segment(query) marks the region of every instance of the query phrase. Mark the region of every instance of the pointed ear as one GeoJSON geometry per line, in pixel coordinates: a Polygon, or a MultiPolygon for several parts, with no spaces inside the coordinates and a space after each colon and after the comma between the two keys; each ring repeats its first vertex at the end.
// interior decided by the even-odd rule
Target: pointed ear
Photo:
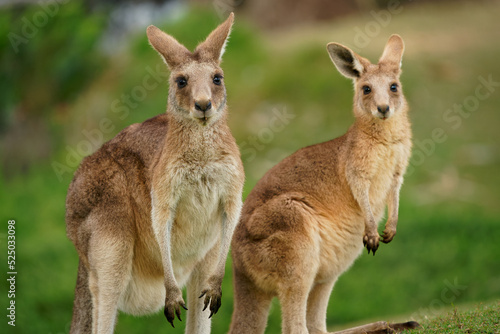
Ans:
{"type": "Polygon", "coordinates": [[[214,30],[210,34],[205,41],[198,45],[195,51],[195,54],[198,53],[202,59],[210,61],[220,62],[224,53],[227,42],[234,20],[234,13],[231,12],[228,18],[214,30]]]}
{"type": "Polygon", "coordinates": [[[190,56],[190,51],[188,50],[174,38],[162,31],[158,28],[152,25],[147,28],[147,35],[150,43],[153,47],[162,57],[164,61],[167,65],[169,69],[171,69],[177,66],[187,59],[186,58],[190,56]]]}
{"type": "Polygon", "coordinates": [[[364,72],[366,68],[370,63],[368,60],[358,55],[354,52],[348,48],[340,44],[336,43],[328,43],[327,46],[327,50],[333,63],[341,74],[348,78],[357,79],[364,72]]]}
{"type": "Polygon", "coordinates": [[[386,45],[383,53],[379,61],[379,64],[383,63],[390,64],[396,66],[400,69],[402,62],[402,58],[404,50],[404,44],[403,40],[400,36],[395,34],[390,37],[386,45]]]}

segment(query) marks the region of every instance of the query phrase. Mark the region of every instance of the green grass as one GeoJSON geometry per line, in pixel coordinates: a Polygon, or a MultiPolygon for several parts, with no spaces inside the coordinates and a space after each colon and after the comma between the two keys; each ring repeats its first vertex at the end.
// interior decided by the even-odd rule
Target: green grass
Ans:
{"type": "Polygon", "coordinates": [[[490,304],[481,304],[467,310],[455,308],[451,311],[445,314],[431,319],[427,319],[420,323],[422,327],[421,329],[409,331],[405,331],[404,333],[420,333],[424,334],[429,333],[489,333],[500,333],[500,301],[490,304]]]}
{"type": "MultiPolygon", "coordinates": [[[[363,254],[348,272],[340,277],[331,296],[327,318],[329,327],[336,328],[355,322],[396,318],[432,319],[453,305],[466,305],[500,299],[500,206],[500,148],[500,121],[498,88],[457,126],[443,118],[448,109],[474,95],[482,77],[500,81],[500,45],[495,42],[500,26],[497,16],[500,8],[496,1],[475,6],[465,3],[444,7],[432,5],[409,6],[375,37],[366,48],[355,50],[373,60],[377,59],[388,36],[395,32],[402,35],[406,43],[402,80],[411,111],[415,142],[412,172],[407,175],[401,194],[400,220],[397,237],[388,245],[382,245],[376,256],[363,254]],[[425,146],[436,128],[443,129],[448,139],[436,144],[428,155],[425,146]],[[417,151],[423,152],[424,158],[420,164],[417,151]]],[[[17,327],[0,324],[1,331],[11,333],[68,333],[78,259],[73,246],[65,236],[64,204],[71,173],[67,173],[59,180],[49,164],[53,161],[65,162],[67,146],[75,148],[85,138],[81,131],[95,129],[103,117],[109,118],[116,129],[104,135],[108,140],[126,125],[142,121],[165,110],[167,85],[164,81],[122,119],[111,108],[112,103],[141,83],[148,67],[164,66],[159,57],[147,44],[144,34],[139,34],[128,52],[116,55],[105,70],[68,105],[57,105],[48,117],[60,140],[52,158],[9,180],[0,179],[1,222],[16,219],[17,257],[17,327]]],[[[336,41],[352,46],[355,33],[354,27],[363,27],[374,18],[368,15],[287,31],[267,33],[257,32],[254,26],[238,17],[223,62],[230,109],[230,126],[239,144],[247,143],[256,153],[243,155],[246,174],[245,197],[268,168],[301,147],[343,135],[351,123],[352,84],[335,70],[325,50],[326,42],[336,41]],[[268,126],[275,110],[285,110],[295,116],[270,141],[260,142],[258,148],[250,146],[250,139],[268,126]]],[[[180,22],[164,28],[192,49],[219,21],[204,11],[195,10],[180,22]]],[[[116,333],[183,333],[183,324],[171,330],[162,313],[147,317],[136,318],[120,314],[116,333]]],[[[213,320],[213,333],[223,333],[228,331],[233,306],[231,264],[229,260],[223,287],[222,308],[213,320]]],[[[498,316],[498,304],[480,308],[449,318],[450,325],[462,322],[465,329],[471,326],[465,321],[498,316]]],[[[272,306],[267,333],[280,333],[280,304],[275,300],[272,306]]],[[[1,305],[7,307],[6,281],[2,280],[1,305]]],[[[0,248],[6,249],[6,227],[2,224],[0,248]]],[[[0,263],[6,263],[6,251],[0,251],[0,263]]]]}

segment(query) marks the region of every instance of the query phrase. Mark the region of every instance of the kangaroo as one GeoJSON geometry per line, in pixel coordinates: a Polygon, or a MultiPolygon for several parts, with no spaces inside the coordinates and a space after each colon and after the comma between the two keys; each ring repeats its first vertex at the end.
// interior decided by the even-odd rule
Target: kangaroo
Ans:
{"type": "Polygon", "coordinates": [[[398,217],[398,198],[411,150],[411,129],[407,114],[407,106],[399,79],[404,44],[400,36],[394,34],[389,40],[378,63],[374,64],[339,43],[328,43],[327,50],[331,59],[340,73],[354,81],[354,96],[353,111],[356,119],[345,135],[327,142],[303,148],[283,160],[266,173],[253,189],[245,201],[240,220],[233,237],[232,246],[235,304],[230,334],[264,333],[271,299],[275,296],[279,298],[282,310],[282,333],[326,333],[326,311],[330,294],[337,278],[350,267],[365,246],[375,254],[380,240],[388,244],[395,236],[398,217]],[[382,237],[377,233],[377,222],[382,218],[386,204],[388,205],[388,218],[382,237]]]}
{"type": "Polygon", "coordinates": [[[156,312],[163,307],[166,318],[174,326],[175,315],[181,321],[181,308],[188,309],[186,333],[210,333],[210,317],[217,312],[221,304],[221,286],[231,239],[241,211],[244,173],[239,150],[227,124],[226,93],[220,63],[233,22],[233,13],[227,20],[216,28],[192,53],[173,38],[154,26],[147,27],[147,34],[150,44],[160,54],[170,71],[168,100],[166,113],[126,128],[92,155],[83,159],[69,187],[66,204],[67,235],[74,244],[79,256],[79,264],[71,333],[113,333],[118,310],[135,315],[142,315],[156,312]],[[187,286],[187,306],[184,300],[181,288],[187,286]],[[210,313],[202,313],[209,306],[210,313]]]}

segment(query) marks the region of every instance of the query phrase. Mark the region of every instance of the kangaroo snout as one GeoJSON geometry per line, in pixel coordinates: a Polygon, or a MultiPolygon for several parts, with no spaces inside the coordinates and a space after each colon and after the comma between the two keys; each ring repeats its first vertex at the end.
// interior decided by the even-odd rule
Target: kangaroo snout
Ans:
{"type": "Polygon", "coordinates": [[[205,101],[195,101],[195,108],[196,110],[205,112],[210,109],[211,109],[212,105],[211,101],[209,100],[205,101]]]}
{"type": "Polygon", "coordinates": [[[390,110],[390,109],[389,105],[379,105],[378,107],[377,105],[377,110],[381,118],[384,119],[388,118],[390,110]]]}
{"type": "Polygon", "coordinates": [[[194,105],[194,109],[196,109],[192,112],[192,116],[195,118],[200,119],[205,121],[212,116],[213,116],[213,110],[211,101],[208,99],[204,99],[202,100],[195,100],[194,105]]]}
{"type": "Polygon", "coordinates": [[[390,108],[388,105],[380,105],[382,106],[377,106],[378,113],[379,112],[383,114],[387,114],[385,113],[389,112],[390,108]]]}

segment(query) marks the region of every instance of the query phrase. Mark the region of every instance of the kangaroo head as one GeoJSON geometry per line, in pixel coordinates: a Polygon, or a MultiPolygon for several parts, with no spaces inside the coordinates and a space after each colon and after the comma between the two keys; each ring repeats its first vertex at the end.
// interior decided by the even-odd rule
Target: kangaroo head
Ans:
{"type": "Polygon", "coordinates": [[[398,35],[393,35],[389,38],[378,64],[373,64],[368,60],[358,55],[348,48],[337,43],[328,43],[327,50],[331,59],[340,73],[345,76],[354,80],[355,93],[354,98],[354,110],[355,116],[360,117],[371,116],[381,120],[385,120],[393,116],[405,108],[406,104],[399,79],[401,72],[401,65],[404,48],[404,44],[402,38],[398,35]]]}
{"type": "Polygon", "coordinates": [[[150,43],[163,59],[170,71],[169,88],[169,107],[167,112],[171,112],[180,119],[205,125],[213,123],[225,113],[226,101],[226,92],[223,80],[223,70],[219,67],[235,15],[231,13],[227,20],[221,24],[201,43],[191,52],[174,38],[152,25],[147,28],[147,34],[150,43]]]}

